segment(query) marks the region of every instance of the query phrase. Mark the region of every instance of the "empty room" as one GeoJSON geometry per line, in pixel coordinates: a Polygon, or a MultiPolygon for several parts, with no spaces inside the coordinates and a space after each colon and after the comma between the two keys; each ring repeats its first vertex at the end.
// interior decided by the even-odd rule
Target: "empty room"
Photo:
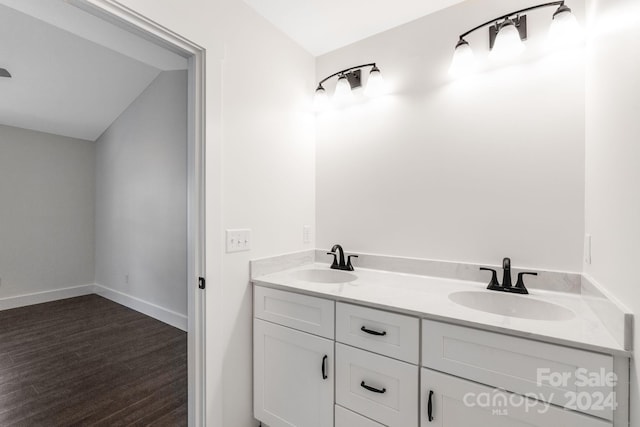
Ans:
{"type": "Polygon", "coordinates": [[[2,80],[0,139],[0,318],[0,425],[123,425],[135,423],[186,425],[187,421],[188,237],[187,212],[188,184],[188,59],[78,10],[79,16],[45,22],[39,15],[0,5],[2,44],[0,56],[12,59],[2,80]],[[96,25],[104,26],[99,36],[86,35],[96,25]]]}

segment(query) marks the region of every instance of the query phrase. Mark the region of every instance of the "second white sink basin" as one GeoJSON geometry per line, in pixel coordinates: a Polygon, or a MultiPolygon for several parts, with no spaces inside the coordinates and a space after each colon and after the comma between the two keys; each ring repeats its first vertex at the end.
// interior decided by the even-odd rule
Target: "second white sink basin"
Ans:
{"type": "Polygon", "coordinates": [[[324,269],[310,269],[306,270],[301,270],[293,272],[292,274],[296,279],[309,282],[320,283],[344,283],[351,282],[357,279],[356,275],[348,272],[336,270],[324,269]]]}
{"type": "Polygon", "coordinates": [[[569,320],[575,318],[575,313],[567,308],[556,304],[531,298],[526,295],[517,295],[501,293],[494,291],[462,291],[449,294],[449,299],[454,302],[465,307],[495,314],[513,317],[536,320],[559,321],[569,320]]]}

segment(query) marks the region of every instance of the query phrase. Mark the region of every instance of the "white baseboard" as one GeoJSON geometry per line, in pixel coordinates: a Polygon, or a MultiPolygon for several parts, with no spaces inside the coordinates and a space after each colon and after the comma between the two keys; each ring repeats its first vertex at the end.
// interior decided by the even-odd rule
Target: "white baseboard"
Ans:
{"type": "Polygon", "coordinates": [[[94,289],[94,293],[139,312],[187,332],[188,323],[187,316],[181,314],[132,296],[96,283],[94,289]]]}
{"type": "Polygon", "coordinates": [[[9,297],[0,298],[0,311],[59,300],[92,294],[97,294],[103,297],[163,322],[187,332],[188,324],[188,320],[187,316],[181,314],[102,285],[94,284],[84,285],[9,297]]]}
{"type": "Polygon", "coordinates": [[[94,284],[87,284],[89,285],[84,285],[34,293],[3,298],[0,298],[0,310],[4,310],[37,304],[86,295],[94,293],[94,284]]]}

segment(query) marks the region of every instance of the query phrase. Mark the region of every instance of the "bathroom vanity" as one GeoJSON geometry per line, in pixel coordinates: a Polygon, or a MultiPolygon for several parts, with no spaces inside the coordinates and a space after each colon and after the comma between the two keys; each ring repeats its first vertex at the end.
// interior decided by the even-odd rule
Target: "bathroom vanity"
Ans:
{"type": "Polygon", "coordinates": [[[532,289],[530,295],[507,295],[486,290],[486,283],[357,268],[356,272],[331,271],[326,264],[309,264],[254,276],[254,416],[266,426],[334,427],[465,427],[469,425],[599,427],[628,425],[628,384],[630,352],[618,343],[580,295],[532,289]]]}

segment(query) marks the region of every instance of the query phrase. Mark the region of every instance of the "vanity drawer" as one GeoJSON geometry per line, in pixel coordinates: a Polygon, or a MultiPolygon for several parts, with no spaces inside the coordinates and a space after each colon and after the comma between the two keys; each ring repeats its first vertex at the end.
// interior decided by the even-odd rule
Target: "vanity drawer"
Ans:
{"type": "Polygon", "coordinates": [[[254,317],[302,331],[331,339],[334,339],[334,321],[335,305],[334,301],[273,289],[260,286],[254,286],[254,317]]]}
{"type": "Polygon", "coordinates": [[[344,303],[336,303],[336,340],[340,342],[415,364],[419,364],[419,319],[412,317],[344,303]]]}
{"type": "Polygon", "coordinates": [[[381,424],[380,424],[362,416],[344,408],[338,405],[335,405],[335,427],[385,427],[381,424]]]}
{"type": "Polygon", "coordinates": [[[418,427],[418,385],[419,370],[418,366],[399,361],[341,344],[336,344],[336,403],[342,406],[390,427],[418,427]]]}
{"type": "Polygon", "coordinates": [[[422,363],[425,367],[523,395],[534,394],[540,399],[561,406],[568,406],[601,418],[612,420],[612,409],[608,403],[591,405],[581,403],[587,401],[602,402],[601,397],[613,396],[613,385],[607,380],[613,371],[613,358],[607,355],[490,332],[423,319],[422,363]],[[597,375],[599,384],[592,383],[593,375],[597,375]]]}
{"type": "Polygon", "coordinates": [[[445,374],[422,368],[421,380],[421,427],[453,427],[480,426],[505,427],[612,427],[611,422],[587,415],[565,410],[547,403],[525,398],[517,395],[445,374]]]}

